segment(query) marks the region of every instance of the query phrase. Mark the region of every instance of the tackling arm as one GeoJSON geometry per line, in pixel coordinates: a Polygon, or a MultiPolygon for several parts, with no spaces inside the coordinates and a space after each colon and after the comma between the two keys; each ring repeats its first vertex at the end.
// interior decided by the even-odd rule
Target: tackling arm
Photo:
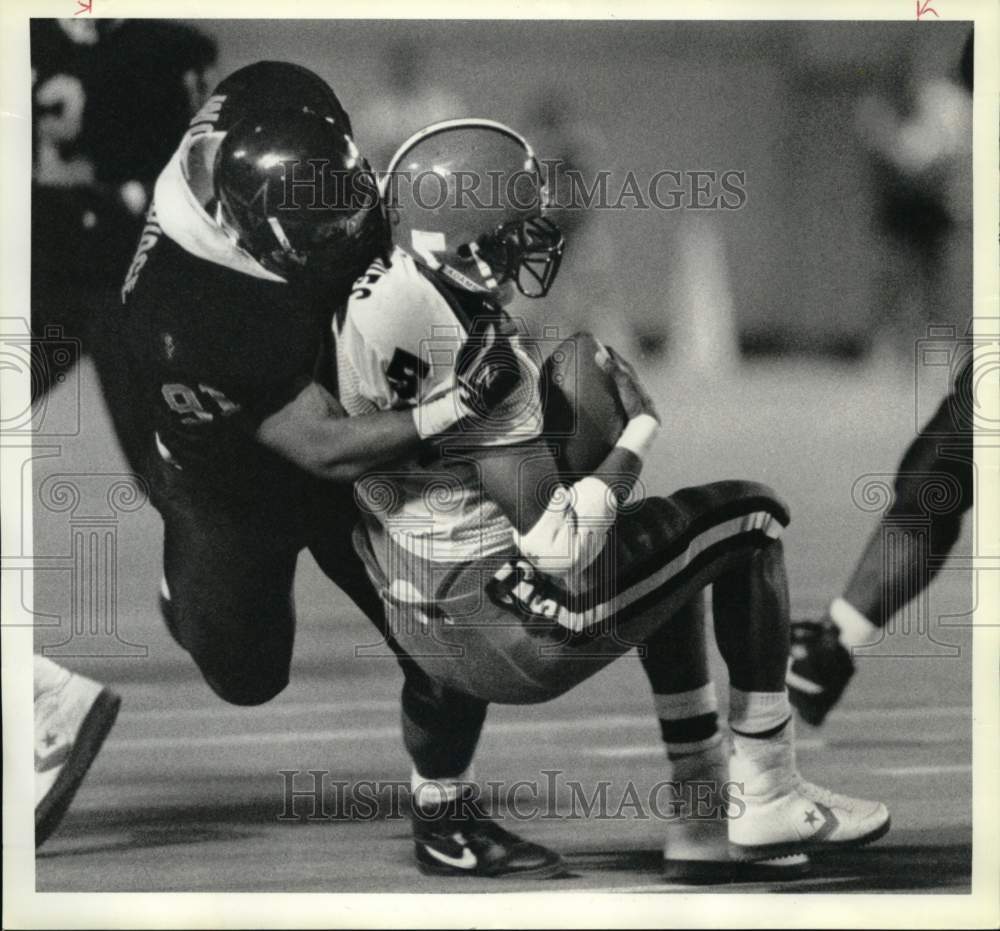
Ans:
{"type": "MultiPolygon", "coordinates": [[[[471,413],[467,398],[471,394],[465,384],[448,389],[424,403],[401,410],[386,410],[349,416],[339,401],[317,382],[312,381],[289,403],[262,421],[254,434],[258,442],[316,476],[333,481],[355,481],[371,469],[413,455],[422,442],[447,432],[471,413]]],[[[484,391],[477,394],[479,404],[488,405],[490,398],[484,391]]],[[[482,375],[485,365],[477,363],[473,368],[474,374],[482,375]]]]}
{"type": "Polygon", "coordinates": [[[412,411],[387,411],[366,415],[348,417],[339,402],[317,382],[310,382],[293,400],[263,421],[255,432],[257,441],[315,476],[335,481],[353,481],[372,468],[405,457],[414,452],[422,440],[412,411]]]}

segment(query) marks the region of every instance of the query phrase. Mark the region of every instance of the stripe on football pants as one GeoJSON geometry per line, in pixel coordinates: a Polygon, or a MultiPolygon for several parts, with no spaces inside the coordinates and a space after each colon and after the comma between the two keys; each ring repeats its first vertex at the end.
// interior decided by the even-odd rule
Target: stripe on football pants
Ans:
{"type": "Polygon", "coordinates": [[[683,552],[646,577],[609,600],[580,611],[574,611],[564,606],[560,607],[555,619],[560,625],[576,632],[580,632],[593,625],[628,607],[668,583],[683,571],[702,553],[711,547],[744,534],[761,533],[774,540],[782,534],[782,524],[768,511],[758,511],[753,513],[721,522],[710,527],[693,538],[683,552]]]}

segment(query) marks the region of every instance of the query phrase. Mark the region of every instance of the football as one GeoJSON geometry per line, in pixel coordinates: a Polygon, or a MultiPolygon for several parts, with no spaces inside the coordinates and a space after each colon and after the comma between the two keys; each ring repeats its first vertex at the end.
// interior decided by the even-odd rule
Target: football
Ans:
{"type": "Polygon", "coordinates": [[[545,435],[550,441],[561,471],[569,473],[588,473],[594,470],[609,453],[625,427],[626,417],[614,383],[596,361],[596,355],[602,346],[590,332],[578,332],[559,344],[544,362],[542,392],[545,405],[545,435]]]}

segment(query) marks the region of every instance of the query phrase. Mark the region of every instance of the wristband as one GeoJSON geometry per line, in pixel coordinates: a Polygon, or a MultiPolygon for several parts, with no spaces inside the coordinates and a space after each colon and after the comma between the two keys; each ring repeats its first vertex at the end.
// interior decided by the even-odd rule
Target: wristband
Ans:
{"type": "Polygon", "coordinates": [[[420,437],[426,440],[444,433],[461,420],[467,417],[472,413],[462,396],[462,388],[453,388],[440,397],[412,408],[412,414],[415,426],[420,437]]]}
{"type": "Polygon", "coordinates": [[[660,425],[651,414],[640,414],[629,421],[615,445],[619,448],[629,450],[641,460],[645,458],[658,433],[660,425]]]}

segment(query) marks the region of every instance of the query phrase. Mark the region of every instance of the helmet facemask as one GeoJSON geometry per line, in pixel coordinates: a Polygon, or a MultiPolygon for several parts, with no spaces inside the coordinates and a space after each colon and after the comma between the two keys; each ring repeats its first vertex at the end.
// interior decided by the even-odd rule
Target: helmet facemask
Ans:
{"type": "Polygon", "coordinates": [[[537,216],[526,219],[512,221],[501,226],[495,231],[480,238],[475,245],[475,253],[491,267],[498,285],[511,280],[523,296],[534,299],[545,297],[553,284],[559,269],[564,248],[564,239],[557,225],[546,217],[537,216]]]}

